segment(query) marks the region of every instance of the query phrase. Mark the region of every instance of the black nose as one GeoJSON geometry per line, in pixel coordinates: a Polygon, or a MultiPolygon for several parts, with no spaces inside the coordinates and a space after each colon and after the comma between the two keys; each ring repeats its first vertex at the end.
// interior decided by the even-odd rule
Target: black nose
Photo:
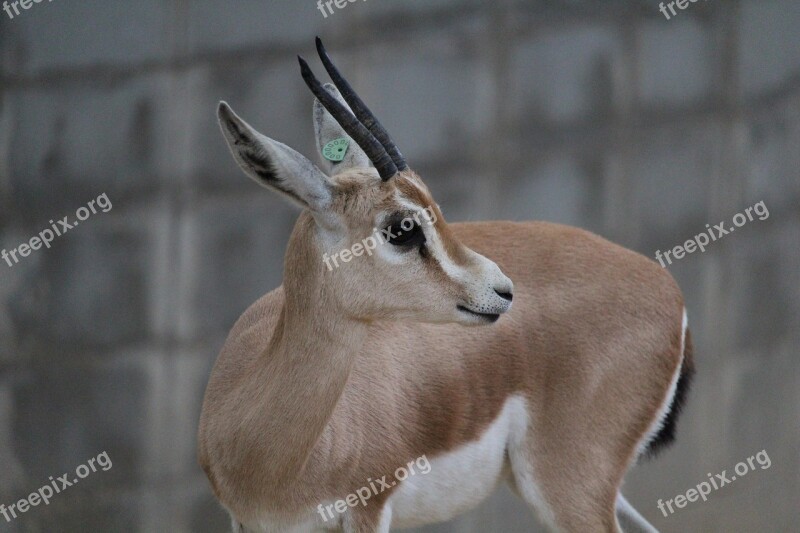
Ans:
{"type": "Polygon", "coordinates": [[[496,294],[502,298],[510,302],[514,299],[512,293],[508,292],[502,292],[495,290],[496,294]]]}

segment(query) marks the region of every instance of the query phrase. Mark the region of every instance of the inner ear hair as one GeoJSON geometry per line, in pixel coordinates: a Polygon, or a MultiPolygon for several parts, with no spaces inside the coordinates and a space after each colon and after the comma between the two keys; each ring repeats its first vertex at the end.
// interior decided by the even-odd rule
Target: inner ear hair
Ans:
{"type": "Polygon", "coordinates": [[[278,186],[279,179],[278,174],[263,146],[263,142],[259,142],[256,131],[236,115],[226,102],[221,102],[219,108],[219,115],[220,123],[229,135],[229,143],[232,143],[231,149],[234,156],[242,166],[256,175],[265,182],[281,189],[282,192],[288,192],[278,186]]]}
{"type": "Polygon", "coordinates": [[[305,157],[289,147],[261,134],[234,113],[232,109],[224,102],[220,102],[218,113],[221,129],[234,158],[246,175],[260,184],[282,193],[303,207],[316,211],[327,209],[332,197],[332,187],[327,176],[305,157]]]}
{"type": "Polygon", "coordinates": [[[239,154],[243,161],[245,163],[261,178],[267,182],[271,183],[280,181],[276,172],[269,159],[263,156],[258,149],[251,149],[250,146],[246,146],[239,154]]]}

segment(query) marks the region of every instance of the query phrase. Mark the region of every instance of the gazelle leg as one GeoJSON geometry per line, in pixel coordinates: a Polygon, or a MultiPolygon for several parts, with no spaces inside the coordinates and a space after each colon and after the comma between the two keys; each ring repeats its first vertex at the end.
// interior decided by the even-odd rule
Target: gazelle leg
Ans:
{"type": "Polygon", "coordinates": [[[547,526],[548,530],[568,533],[597,532],[621,533],[616,517],[613,496],[610,500],[602,495],[608,491],[592,491],[585,483],[563,480],[540,484],[534,481],[532,469],[523,465],[524,470],[513,467],[513,481],[515,490],[532,509],[535,515],[547,526]]]}
{"type": "Polygon", "coordinates": [[[631,505],[620,492],[617,496],[616,507],[617,518],[624,533],[657,533],[659,532],[631,505]]]}
{"type": "MultiPolygon", "coordinates": [[[[381,507],[371,505],[367,507],[355,507],[351,511],[344,515],[343,524],[342,524],[344,533],[389,533],[390,531],[392,516],[392,511],[390,505],[384,505],[381,507]]],[[[370,500],[370,504],[377,503],[370,500]]]]}
{"type": "Polygon", "coordinates": [[[595,532],[602,533],[621,533],[615,512],[615,505],[619,475],[613,461],[599,449],[594,456],[583,453],[582,444],[573,440],[556,437],[549,439],[540,438],[537,446],[535,436],[528,432],[523,439],[511,439],[508,450],[514,485],[522,498],[533,510],[539,519],[552,531],[571,533],[595,532]]]}

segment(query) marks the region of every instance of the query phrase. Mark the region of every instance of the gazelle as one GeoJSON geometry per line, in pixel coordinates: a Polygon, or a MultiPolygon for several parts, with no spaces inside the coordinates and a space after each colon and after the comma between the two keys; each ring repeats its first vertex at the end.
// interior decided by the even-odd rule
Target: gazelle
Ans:
{"type": "Polygon", "coordinates": [[[315,97],[313,116],[318,149],[350,142],[340,161],[325,161],[326,173],[294,150],[257,132],[222,102],[218,110],[221,129],[238,164],[255,181],[288,197],[303,208],[287,246],[283,285],[259,299],[236,321],[208,383],[199,429],[199,458],[217,497],[230,514],[235,531],[298,532],[334,529],[349,532],[378,532],[447,520],[483,501],[500,480],[506,480],[551,530],[575,532],[654,530],[619,493],[625,471],[639,457],[673,440],[677,412],[694,368],[682,294],[669,274],[652,261],[580,229],[542,222],[447,224],[424,182],[409,167],[388,134],[338,72],[318,39],[318,54],[335,85],[322,85],[300,57],[302,75],[315,97]],[[366,501],[327,516],[319,511],[424,454],[430,462],[430,473],[400,481],[366,501]],[[377,229],[389,229],[388,242],[328,269],[323,259],[364,240],[377,229]],[[433,224],[400,224],[429,209],[433,224]]]}

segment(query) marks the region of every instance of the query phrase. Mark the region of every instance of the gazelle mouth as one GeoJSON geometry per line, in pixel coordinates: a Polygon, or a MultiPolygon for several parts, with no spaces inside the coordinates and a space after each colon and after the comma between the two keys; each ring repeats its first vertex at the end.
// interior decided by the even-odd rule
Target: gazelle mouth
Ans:
{"type": "Polygon", "coordinates": [[[457,305],[458,310],[473,316],[479,317],[483,320],[491,323],[495,322],[499,319],[500,315],[492,313],[482,313],[471,310],[462,305],[457,305]]]}

